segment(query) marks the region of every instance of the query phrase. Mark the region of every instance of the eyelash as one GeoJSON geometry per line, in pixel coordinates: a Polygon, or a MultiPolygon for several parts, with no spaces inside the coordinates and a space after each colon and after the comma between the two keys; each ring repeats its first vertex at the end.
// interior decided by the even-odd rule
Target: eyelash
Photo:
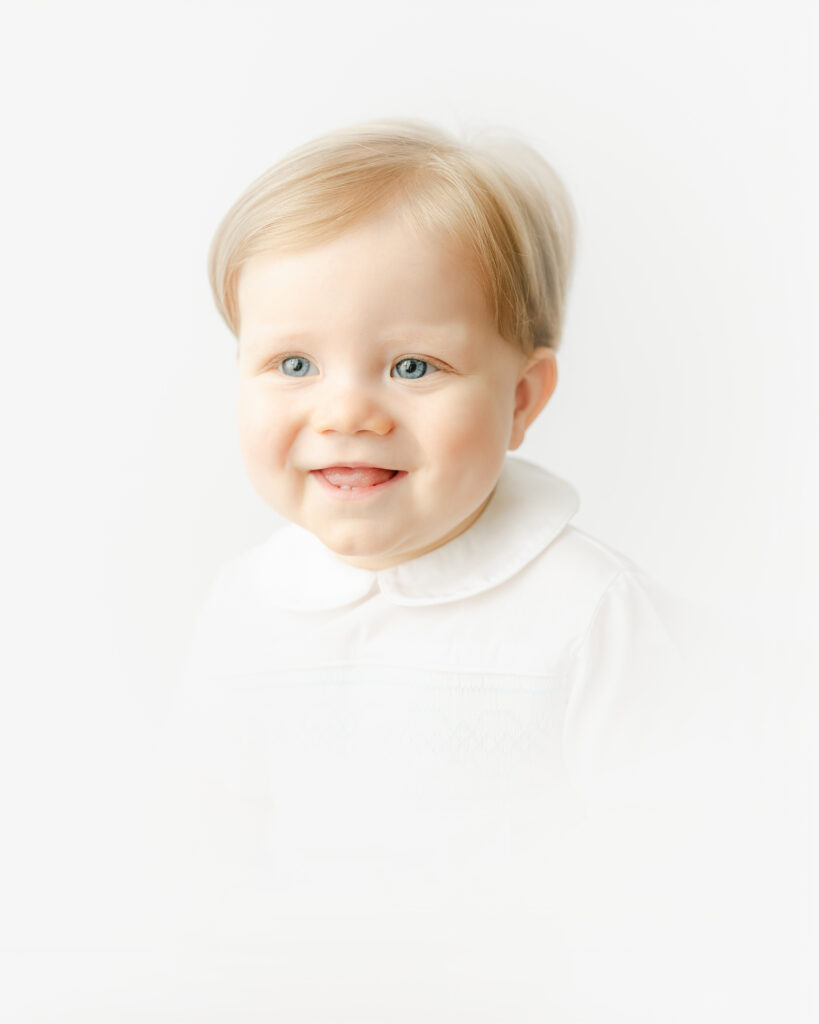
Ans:
{"type": "MultiPolygon", "coordinates": [[[[443,369],[440,365],[429,359],[413,355],[401,357],[393,363],[390,374],[392,378],[392,370],[403,362],[412,360],[423,363],[427,367],[427,371],[420,377],[400,377],[396,379],[409,380],[420,380],[443,369]]],[[[296,353],[291,353],[278,358],[269,366],[269,370],[280,370],[284,363],[290,359],[302,359],[314,366],[316,365],[309,358],[296,353]]],[[[288,376],[294,379],[300,379],[307,376],[312,376],[316,374],[290,375],[282,372],[282,376],[288,376]]]]}

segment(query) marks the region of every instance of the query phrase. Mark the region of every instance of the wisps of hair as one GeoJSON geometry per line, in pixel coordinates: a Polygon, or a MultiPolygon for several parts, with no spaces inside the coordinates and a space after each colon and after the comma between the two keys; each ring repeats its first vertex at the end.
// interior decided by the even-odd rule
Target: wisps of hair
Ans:
{"type": "Polygon", "coordinates": [[[473,258],[501,336],[529,353],[537,346],[559,347],[574,256],[576,220],[571,198],[553,168],[531,146],[511,136],[486,136],[478,141],[463,142],[422,120],[384,119],[329,132],[292,151],[253,182],[225,215],[212,240],[208,260],[209,279],[219,312],[235,336],[239,333],[237,282],[243,264],[258,253],[299,251],[335,238],[353,224],[392,206],[401,211],[418,230],[437,232],[462,245],[473,258]]]}

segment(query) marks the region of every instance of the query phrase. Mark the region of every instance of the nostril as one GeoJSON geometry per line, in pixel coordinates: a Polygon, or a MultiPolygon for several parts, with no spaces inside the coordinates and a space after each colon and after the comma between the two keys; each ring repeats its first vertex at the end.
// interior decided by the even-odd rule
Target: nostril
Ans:
{"type": "Polygon", "coordinates": [[[319,433],[335,432],[352,435],[361,432],[371,432],[383,437],[393,429],[394,423],[391,417],[380,410],[371,407],[358,409],[324,409],[316,413],[312,419],[312,425],[314,430],[319,433]]]}

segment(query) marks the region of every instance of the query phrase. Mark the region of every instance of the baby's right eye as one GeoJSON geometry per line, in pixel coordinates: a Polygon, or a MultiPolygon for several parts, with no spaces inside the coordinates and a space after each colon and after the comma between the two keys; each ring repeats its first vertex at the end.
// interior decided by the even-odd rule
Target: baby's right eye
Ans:
{"type": "Polygon", "coordinates": [[[310,369],[313,365],[307,358],[300,356],[292,356],[284,359],[279,365],[285,375],[297,377],[302,377],[308,375],[312,375],[310,369]]]}

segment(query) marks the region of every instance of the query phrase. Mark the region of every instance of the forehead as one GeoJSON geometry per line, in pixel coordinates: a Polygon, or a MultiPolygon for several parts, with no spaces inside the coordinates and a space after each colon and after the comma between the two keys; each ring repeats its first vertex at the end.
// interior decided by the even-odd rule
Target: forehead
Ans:
{"type": "Polygon", "coordinates": [[[343,326],[383,329],[411,324],[429,330],[456,324],[465,329],[493,325],[487,299],[473,260],[463,247],[431,234],[417,231],[402,217],[393,211],[352,226],[331,241],[292,253],[263,252],[247,261],[239,275],[237,295],[240,317],[240,337],[245,341],[279,332],[339,330],[343,326]]]}

